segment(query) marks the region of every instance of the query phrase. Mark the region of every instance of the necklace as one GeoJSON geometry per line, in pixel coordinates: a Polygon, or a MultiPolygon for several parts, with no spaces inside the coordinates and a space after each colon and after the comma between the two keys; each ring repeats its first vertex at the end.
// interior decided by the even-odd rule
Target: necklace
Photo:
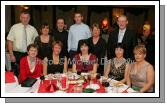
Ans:
{"type": "Polygon", "coordinates": [[[36,62],[36,58],[32,58],[28,57],[28,61],[30,69],[31,73],[32,72],[34,67],[35,67],[36,62]]]}
{"type": "Polygon", "coordinates": [[[114,58],[114,64],[116,65],[124,63],[125,59],[123,58],[120,59],[114,58]]]}
{"type": "Polygon", "coordinates": [[[86,62],[88,61],[88,56],[90,55],[84,55],[86,56],[81,55],[80,57],[81,61],[86,62]]]}

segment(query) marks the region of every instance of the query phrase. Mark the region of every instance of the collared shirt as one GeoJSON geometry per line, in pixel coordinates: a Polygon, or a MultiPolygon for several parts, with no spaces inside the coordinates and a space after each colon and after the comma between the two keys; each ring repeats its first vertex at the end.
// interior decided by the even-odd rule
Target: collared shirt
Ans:
{"type": "Polygon", "coordinates": [[[82,24],[75,24],[70,27],[68,38],[68,51],[73,50],[73,51],[77,51],[78,44],[79,40],[83,39],[87,39],[87,38],[91,37],[91,33],[89,28],[86,24],[80,23],[82,24]]]}
{"type": "Polygon", "coordinates": [[[18,23],[18,24],[13,25],[11,28],[7,37],[7,40],[9,40],[13,42],[13,51],[23,52],[27,52],[27,46],[32,43],[33,43],[36,37],[37,35],[38,37],[38,33],[34,27],[30,25],[27,25],[25,29],[24,26],[22,23],[18,23]],[[25,36],[26,38],[25,34],[25,30],[26,30],[27,40],[27,45],[23,44],[25,43],[25,36]]]}
{"type": "Polygon", "coordinates": [[[119,29],[118,39],[118,43],[122,43],[123,38],[126,30],[126,28],[122,30],[119,29]]]}

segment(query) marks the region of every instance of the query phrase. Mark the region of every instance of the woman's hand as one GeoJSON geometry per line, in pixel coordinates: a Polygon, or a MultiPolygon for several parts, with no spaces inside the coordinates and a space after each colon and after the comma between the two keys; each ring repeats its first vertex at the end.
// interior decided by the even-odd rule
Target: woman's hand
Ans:
{"type": "Polygon", "coordinates": [[[11,62],[16,62],[16,58],[15,57],[13,54],[10,54],[10,58],[11,62]]]}

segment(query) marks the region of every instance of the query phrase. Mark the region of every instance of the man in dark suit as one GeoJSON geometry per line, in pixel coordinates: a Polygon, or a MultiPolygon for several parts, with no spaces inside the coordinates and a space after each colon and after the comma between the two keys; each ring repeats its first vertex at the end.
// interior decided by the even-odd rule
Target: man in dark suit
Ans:
{"type": "Polygon", "coordinates": [[[65,20],[63,18],[59,17],[57,20],[56,24],[57,28],[52,30],[52,34],[54,38],[54,40],[58,40],[62,42],[63,43],[63,47],[61,53],[62,55],[67,57],[68,59],[69,55],[67,50],[68,48],[68,42],[67,44],[68,38],[68,31],[64,30],[65,24],[65,20]]]}
{"type": "Polygon", "coordinates": [[[127,59],[129,58],[133,59],[134,58],[133,55],[133,50],[134,48],[137,44],[137,37],[135,33],[127,28],[128,22],[128,20],[126,16],[122,15],[123,16],[118,17],[117,23],[119,27],[119,29],[117,29],[114,31],[110,33],[108,41],[107,50],[107,55],[108,59],[111,59],[115,57],[115,48],[114,46],[118,43],[122,43],[124,44],[126,49],[125,49],[124,53],[124,57],[127,59]]]}

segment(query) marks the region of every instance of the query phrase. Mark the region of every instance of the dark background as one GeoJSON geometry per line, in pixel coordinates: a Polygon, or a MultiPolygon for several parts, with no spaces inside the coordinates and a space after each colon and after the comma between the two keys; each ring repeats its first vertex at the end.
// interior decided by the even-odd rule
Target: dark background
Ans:
{"type": "Polygon", "coordinates": [[[83,13],[84,18],[84,22],[90,26],[91,25],[96,22],[97,23],[102,23],[102,20],[107,17],[110,28],[116,24],[115,21],[117,16],[122,15],[122,14],[127,15],[129,22],[128,27],[133,30],[137,32],[137,33],[141,33],[142,31],[142,27],[145,21],[148,21],[151,25],[153,30],[155,26],[155,7],[150,5],[120,5],[122,6],[117,5],[99,6],[101,5],[95,6],[87,6],[81,5],[83,6],[71,5],[65,5],[67,6],[59,5],[60,6],[52,5],[30,5],[32,6],[24,5],[6,5],[5,10],[6,15],[5,18],[5,32],[8,33],[12,25],[20,21],[19,18],[19,16],[20,12],[26,10],[27,12],[28,10],[31,15],[30,24],[33,25],[39,32],[39,29],[42,23],[46,22],[49,23],[51,29],[54,28],[55,28],[56,19],[59,17],[63,17],[65,20],[68,27],[68,28],[74,23],[73,18],[74,12],[79,10],[80,11],[83,13]]]}

